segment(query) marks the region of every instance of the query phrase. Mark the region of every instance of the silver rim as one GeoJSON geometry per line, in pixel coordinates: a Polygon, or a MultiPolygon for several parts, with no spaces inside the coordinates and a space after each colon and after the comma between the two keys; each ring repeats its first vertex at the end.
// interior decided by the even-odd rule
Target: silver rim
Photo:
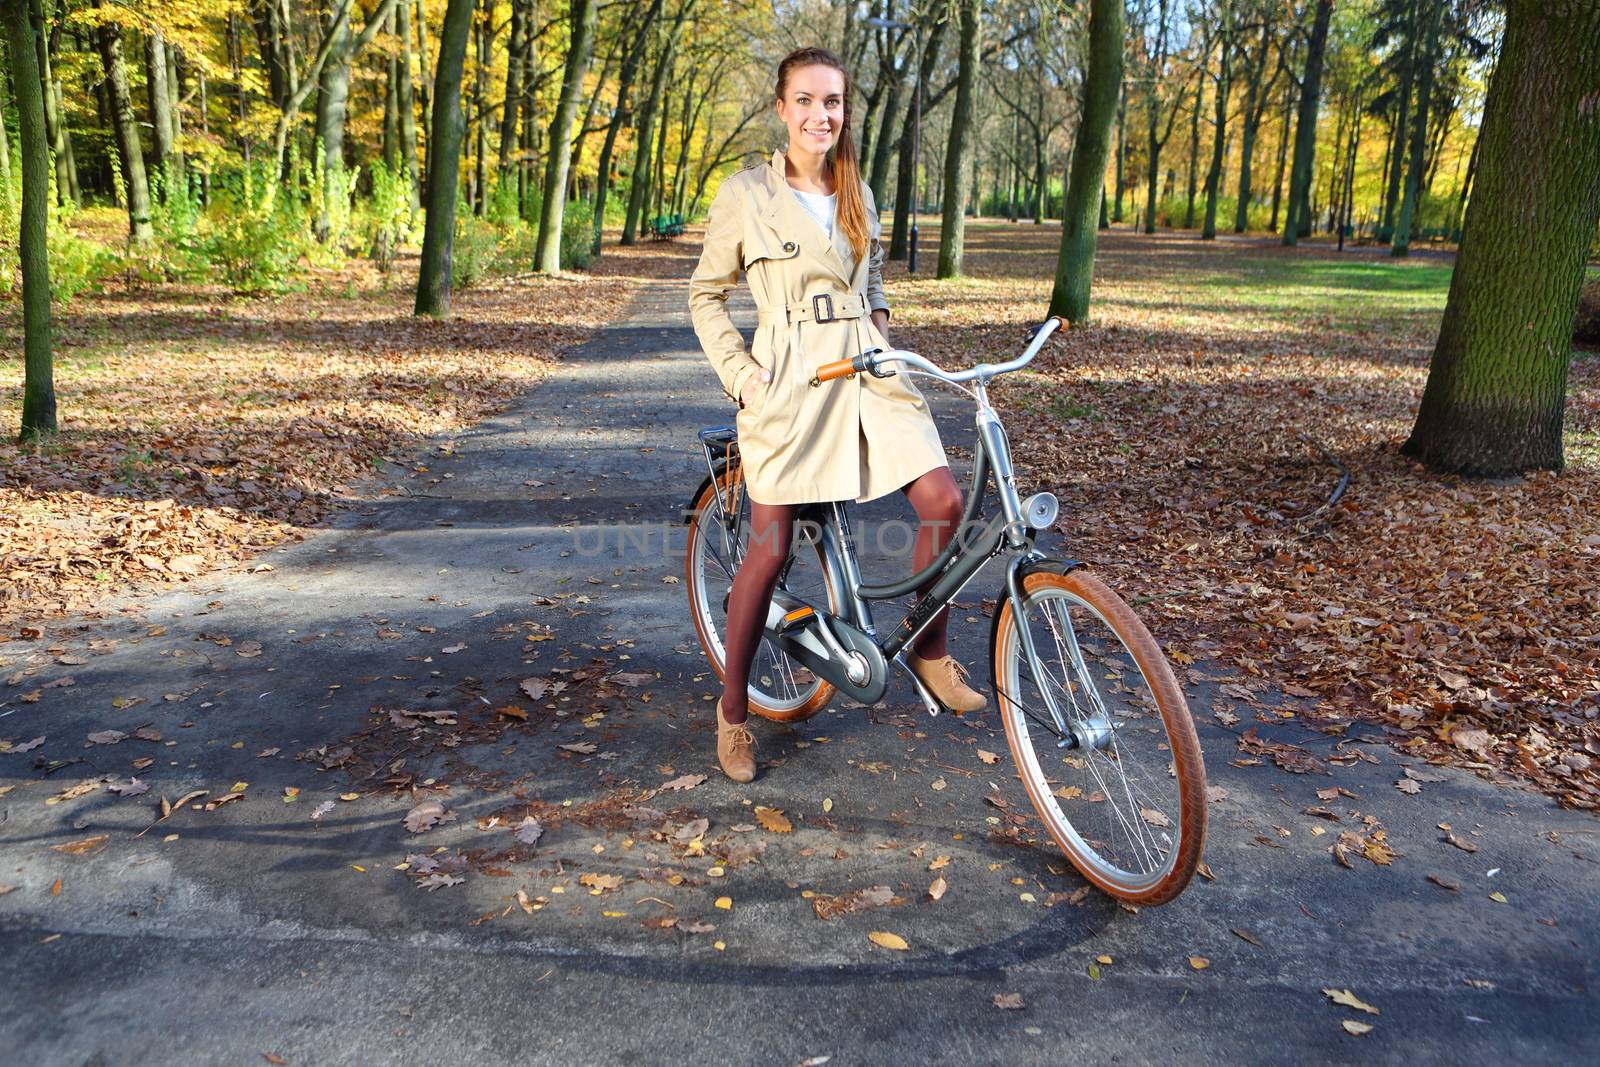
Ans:
{"type": "MultiPolygon", "coordinates": [[[[741,491],[737,527],[738,549],[718,519],[716,504],[698,512],[693,521],[688,548],[691,555],[691,599],[703,632],[709,635],[709,653],[719,671],[725,670],[726,654],[723,638],[726,627],[725,606],[737,565],[748,542],[749,497],[741,491]]],[[[771,640],[763,637],[752,660],[748,693],[771,711],[782,712],[799,708],[812,699],[824,681],[776,647],[771,640]]],[[[833,590],[826,581],[818,552],[813,546],[800,546],[781,587],[809,603],[839,610],[833,590]]]]}
{"type": "Polygon", "coordinates": [[[1181,850],[1182,804],[1170,739],[1150,685],[1127,646],[1099,611],[1069,591],[1051,588],[1027,597],[1027,620],[1041,664],[1029,665],[1019,634],[1011,634],[1003,670],[1004,708],[1018,742],[1019,771],[1042,799],[1038,811],[1072,847],[1068,853],[1100,877],[1134,893],[1153,887],[1171,873],[1181,850]],[[1101,742],[1062,748],[1040,686],[1048,686],[1072,734],[1101,742]]]}

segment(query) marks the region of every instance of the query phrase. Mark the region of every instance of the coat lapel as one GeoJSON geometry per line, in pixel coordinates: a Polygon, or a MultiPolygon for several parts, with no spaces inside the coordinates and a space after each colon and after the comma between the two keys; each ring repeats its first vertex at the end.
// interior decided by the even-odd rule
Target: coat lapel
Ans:
{"type": "MultiPolygon", "coordinates": [[[[780,148],[770,160],[767,177],[771,196],[762,216],[765,221],[778,229],[808,227],[821,244],[826,235],[818,222],[801,204],[786,178],[785,153],[780,148]]],[[[836,221],[832,238],[826,250],[818,258],[847,287],[853,286],[853,270],[856,264],[849,242],[836,221]]]]}

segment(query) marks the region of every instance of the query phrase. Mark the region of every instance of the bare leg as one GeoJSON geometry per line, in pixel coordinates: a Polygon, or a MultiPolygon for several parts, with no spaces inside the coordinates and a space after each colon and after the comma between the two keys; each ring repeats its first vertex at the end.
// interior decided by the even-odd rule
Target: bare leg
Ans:
{"type": "Polygon", "coordinates": [[[767,505],[751,500],[750,538],[745,557],[735,573],[727,612],[725,677],[722,704],[724,719],[733,724],[745,722],[748,708],[747,689],[750,668],[762,637],[762,627],[782,565],[787,557],[794,521],[799,505],[767,505]]]}
{"type": "MultiPolygon", "coordinates": [[[[902,488],[920,519],[914,548],[913,573],[929,565],[955,534],[964,512],[963,494],[947,465],[928,472],[902,488]]],[[[947,655],[947,626],[949,609],[947,605],[935,615],[912,645],[913,653],[924,659],[937,659],[947,655]]],[[[931,580],[919,590],[919,600],[932,584],[931,580]]]]}

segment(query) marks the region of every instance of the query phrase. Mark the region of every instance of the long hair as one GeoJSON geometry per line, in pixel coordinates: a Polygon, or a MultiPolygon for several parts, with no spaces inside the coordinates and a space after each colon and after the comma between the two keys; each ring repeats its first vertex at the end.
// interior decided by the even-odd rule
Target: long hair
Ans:
{"type": "Polygon", "coordinates": [[[829,50],[818,47],[806,47],[790,52],[780,63],[777,70],[776,99],[783,99],[791,70],[817,65],[832,67],[840,72],[844,80],[843,122],[832,154],[837,201],[837,223],[846,237],[858,262],[866,256],[868,241],[868,231],[859,160],[850,127],[851,109],[851,78],[841,60],[829,50]]]}

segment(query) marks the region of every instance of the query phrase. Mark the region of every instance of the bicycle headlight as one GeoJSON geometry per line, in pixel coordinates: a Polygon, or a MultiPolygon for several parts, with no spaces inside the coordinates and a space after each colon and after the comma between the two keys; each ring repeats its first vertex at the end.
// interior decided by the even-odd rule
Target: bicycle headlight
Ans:
{"type": "Polygon", "coordinates": [[[1028,526],[1036,530],[1047,530],[1055,521],[1059,512],[1059,504],[1056,497],[1047,491],[1035,494],[1024,501],[1022,507],[1023,517],[1028,526]]]}

